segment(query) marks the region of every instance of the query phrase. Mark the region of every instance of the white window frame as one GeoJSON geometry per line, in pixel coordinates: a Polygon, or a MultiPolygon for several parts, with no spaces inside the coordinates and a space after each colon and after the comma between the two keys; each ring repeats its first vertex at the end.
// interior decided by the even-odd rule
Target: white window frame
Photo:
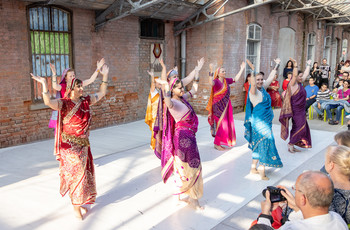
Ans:
{"type": "Polygon", "coordinates": [[[323,58],[326,58],[327,60],[328,65],[330,62],[330,60],[331,56],[330,56],[332,44],[331,43],[331,38],[330,36],[326,36],[324,39],[324,47],[323,58]]]}
{"type": "Polygon", "coordinates": [[[315,59],[315,50],[316,38],[316,34],[313,32],[312,32],[308,34],[307,49],[307,60],[310,60],[311,59],[313,63],[315,59]],[[310,51],[311,49],[311,53],[310,55],[310,51]]]}
{"type": "MultiPolygon", "coordinates": [[[[251,60],[250,56],[253,56],[248,54],[248,47],[250,44],[251,43],[256,43],[256,48],[255,46],[256,51],[255,58],[256,59],[254,64],[255,68],[255,72],[259,72],[260,70],[260,59],[261,47],[262,27],[259,25],[255,23],[252,23],[247,26],[246,46],[246,59],[251,60]],[[252,36],[250,36],[249,31],[250,28],[253,28],[253,32],[252,36]],[[259,32],[258,30],[259,28],[259,32]]],[[[246,67],[246,75],[250,72],[250,68],[247,64],[246,67]]]]}

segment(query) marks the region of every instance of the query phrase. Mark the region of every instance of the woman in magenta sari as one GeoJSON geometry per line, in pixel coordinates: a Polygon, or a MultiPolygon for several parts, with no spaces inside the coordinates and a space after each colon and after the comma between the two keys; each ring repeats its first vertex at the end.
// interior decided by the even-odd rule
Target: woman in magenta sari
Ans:
{"type": "MultiPolygon", "coordinates": [[[[165,184],[173,173],[176,188],[174,194],[179,196],[179,200],[185,201],[191,206],[196,209],[203,209],[199,204],[198,199],[203,195],[203,189],[202,168],[195,135],[198,128],[198,119],[191,105],[186,101],[190,98],[197,92],[199,79],[198,74],[197,70],[192,88],[189,92],[185,93],[182,81],[177,78],[171,79],[169,82],[165,80],[156,80],[163,86],[166,109],[164,116],[161,160],[162,170],[162,177],[165,184]],[[181,193],[189,196],[184,199],[180,199],[181,193]]],[[[162,76],[165,75],[165,66],[163,66],[162,76]]]]}
{"type": "Polygon", "coordinates": [[[292,119],[292,128],[290,132],[290,140],[288,144],[288,151],[292,153],[297,152],[301,152],[293,146],[295,145],[302,148],[310,148],[312,147],[310,130],[306,118],[305,106],[306,104],[306,92],[302,84],[310,72],[311,60],[307,60],[307,66],[304,72],[298,71],[297,66],[296,60],[292,59],[294,65],[293,76],[288,85],[288,87],[285,93],[280,115],[279,120],[281,123],[281,137],[284,141],[288,138],[289,134],[289,119],[292,119]]]}
{"type": "Polygon", "coordinates": [[[58,124],[56,129],[55,146],[55,151],[56,158],[60,163],[59,167],[60,177],[60,193],[63,197],[68,192],[72,203],[76,217],[82,220],[84,215],[88,210],[81,205],[94,203],[96,198],[96,188],[94,167],[89,140],[89,131],[92,115],[89,107],[94,104],[106,95],[109,68],[107,66],[103,66],[101,73],[103,76],[101,87],[99,92],[93,95],[83,96],[83,82],[75,78],[72,79],[71,87],[66,90],[67,97],[55,100],[51,100],[49,94],[46,79],[42,77],[31,74],[33,79],[41,83],[43,87],[43,95],[44,103],[51,108],[58,111],[58,124]]]}
{"type": "MultiPolygon", "coordinates": [[[[66,89],[70,87],[69,83],[70,84],[72,79],[75,78],[75,73],[74,69],[70,68],[67,68],[63,71],[60,82],[61,83],[57,84],[57,78],[55,65],[51,64],[50,62],[50,66],[52,73],[52,88],[57,91],[56,98],[57,99],[66,97],[66,89]]],[[[92,76],[88,79],[83,81],[83,86],[87,86],[95,81],[102,67],[105,63],[105,59],[103,58],[99,61],[97,61],[97,67],[95,71],[92,76]]],[[[57,122],[57,115],[58,115],[57,111],[53,111],[52,115],[49,122],[49,128],[56,128],[57,122]]]]}
{"type": "MultiPolygon", "coordinates": [[[[161,90],[159,94],[160,94],[158,104],[157,114],[155,120],[153,128],[154,136],[154,137],[156,141],[154,151],[155,154],[160,160],[161,156],[162,149],[162,145],[163,119],[163,115],[165,112],[164,100],[164,96],[162,90],[161,90]]],[[[204,57],[201,58],[201,59],[197,61],[197,65],[194,69],[189,75],[182,79],[181,80],[185,88],[188,84],[192,82],[196,74],[200,71],[203,66],[204,62],[204,57]]],[[[164,74],[161,75],[161,80],[170,82],[172,80],[176,78],[178,78],[178,72],[177,67],[172,68],[168,73],[164,74]]],[[[163,69],[166,69],[164,62],[160,57],[159,61],[163,69]]]]}
{"type": "Polygon", "coordinates": [[[211,132],[213,137],[215,137],[214,142],[214,148],[218,150],[226,150],[223,146],[231,147],[235,145],[236,141],[236,136],[233,117],[233,109],[231,104],[230,95],[230,84],[238,81],[241,76],[243,71],[245,67],[245,63],[243,62],[240,67],[240,70],[233,80],[233,78],[226,78],[226,70],[222,67],[216,69],[215,73],[212,72],[214,68],[213,64],[210,64],[209,82],[212,87],[211,94],[206,108],[209,113],[208,117],[208,121],[211,127],[211,132]]]}

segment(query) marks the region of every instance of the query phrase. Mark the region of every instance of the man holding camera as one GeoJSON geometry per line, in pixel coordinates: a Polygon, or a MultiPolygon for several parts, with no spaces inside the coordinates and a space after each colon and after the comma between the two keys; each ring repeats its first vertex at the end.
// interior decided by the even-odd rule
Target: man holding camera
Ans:
{"type": "MultiPolygon", "coordinates": [[[[287,199],[289,207],[291,207],[294,211],[289,216],[289,220],[279,229],[283,230],[290,229],[300,230],[304,229],[313,230],[311,229],[324,230],[334,229],[341,230],[349,230],[346,224],[339,214],[328,210],[333,198],[334,188],[332,181],[327,176],[321,172],[315,171],[310,171],[303,173],[298,177],[294,188],[295,192],[295,198],[284,186],[276,186],[281,189],[281,195],[287,199]]],[[[266,190],[266,200],[261,203],[262,213],[258,219],[258,223],[271,226],[272,219],[271,216],[271,208],[272,206],[270,198],[270,192],[266,190]]]]}

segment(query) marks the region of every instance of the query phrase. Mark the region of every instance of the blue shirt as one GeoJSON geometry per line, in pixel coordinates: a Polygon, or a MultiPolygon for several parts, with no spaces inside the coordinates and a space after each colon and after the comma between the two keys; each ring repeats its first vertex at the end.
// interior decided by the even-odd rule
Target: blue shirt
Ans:
{"type": "Polygon", "coordinates": [[[305,88],[307,94],[307,98],[309,98],[314,95],[317,96],[317,93],[319,90],[318,86],[316,85],[313,86],[307,85],[305,88]]]}

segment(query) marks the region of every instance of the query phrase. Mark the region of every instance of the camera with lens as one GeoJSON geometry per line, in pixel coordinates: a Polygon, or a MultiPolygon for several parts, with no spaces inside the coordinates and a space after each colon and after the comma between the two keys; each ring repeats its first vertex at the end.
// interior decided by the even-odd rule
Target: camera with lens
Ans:
{"type": "Polygon", "coordinates": [[[282,189],[272,186],[268,186],[267,188],[262,191],[262,194],[265,198],[266,196],[266,191],[268,190],[270,194],[270,197],[271,203],[279,202],[284,201],[286,201],[286,198],[281,194],[281,190],[282,191],[286,192],[284,191],[286,190],[282,189]]]}

